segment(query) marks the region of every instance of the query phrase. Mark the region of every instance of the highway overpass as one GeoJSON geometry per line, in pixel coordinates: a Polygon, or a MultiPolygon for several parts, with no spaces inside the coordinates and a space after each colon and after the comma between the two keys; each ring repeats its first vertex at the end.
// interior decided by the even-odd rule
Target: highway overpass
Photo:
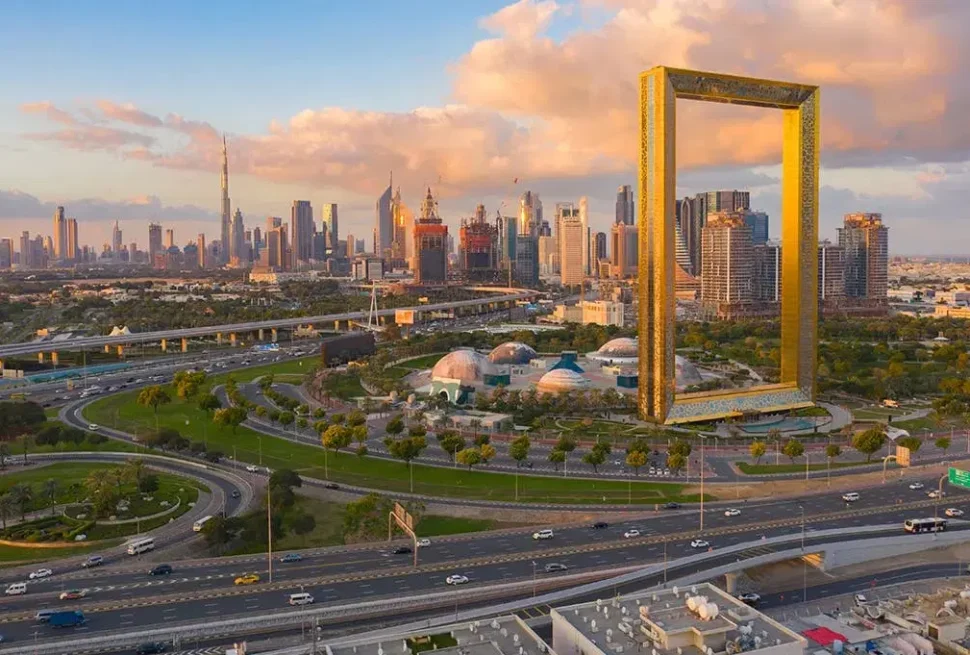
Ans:
{"type": "MultiPolygon", "coordinates": [[[[216,335],[221,342],[223,334],[234,342],[237,334],[263,333],[268,330],[274,336],[277,329],[294,328],[303,325],[333,325],[334,329],[347,328],[350,322],[366,321],[369,314],[366,310],[318,316],[307,316],[240,323],[155,331],[127,334],[86,337],[61,341],[41,341],[0,345],[0,365],[6,358],[68,351],[93,350],[114,346],[119,347],[140,343],[161,343],[165,350],[169,341],[179,341],[183,351],[187,349],[187,339],[216,335]]],[[[375,315],[380,318],[394,316],[397,310],[412,310],[418,315],[431,312],[472,310],[477,311],[493,311],[511,306],[516,302],[535,298],[539,292],[522,289],[500,295],[459,301],[420,305],[414,307],[378,310],[375,315]]]]}

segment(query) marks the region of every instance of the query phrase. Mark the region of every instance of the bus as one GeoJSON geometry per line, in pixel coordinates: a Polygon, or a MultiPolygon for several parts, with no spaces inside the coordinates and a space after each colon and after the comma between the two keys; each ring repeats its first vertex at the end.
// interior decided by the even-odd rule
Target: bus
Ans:
{"type": "Polygon", "coordinates": [[[904,522],[904,530],[909,533],[936,532],[946,531],[947,526],[947,520],[943,518],[931,518],[909,519],[904,522]]]}
{"type": "Polygon", "coordinates": [[[127,554],[133,556],[150,551],[155,549],[155,542],[154,538],[149,537],[147,538],[143,538],[129,543],[127,547],[127,554]]]}
{"type": "Polygon", "coordinates": [[[194,522],[193,527],[193,532],[201,532],[204,526],[207,522],[213,518],[210,514],[201,518],[194,522]]]}

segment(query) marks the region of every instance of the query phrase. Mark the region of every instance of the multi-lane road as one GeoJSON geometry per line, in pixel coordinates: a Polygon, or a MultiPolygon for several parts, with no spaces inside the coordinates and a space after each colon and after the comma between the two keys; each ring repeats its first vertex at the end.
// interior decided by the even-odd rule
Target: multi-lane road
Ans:
{"type": "MultiPolygon", "coordinates": [[[[553,539],[534,541],[530,531],[512,531],[436,539],[421,551],[418,569],[412,568],[410,555],[392,553],[400,543],[328,549],[305,553],[302,562],[274,563],[273,583],[269,582],[265,556],[252,556],[193,562],[173,562],[174,572],[163,579],[147,575],[152,563],[127,557],[98,569],[55,568],[53,577],[29,584],[27,596],[0,598],[0,629],[8,639],[32,639],[35,633],[47,637],[52,629],[34,620],[35,613],[42,608],[79,608],[85,610],[89,624],[76,630],[88,634],[134,626],[155,625],[284,609],[288,594],[305,589],[319,602],[344,602],[413,594],[446,588],[445,578],[453,573],[468,576],[470,586],[558,574],[544,572],[546,563],[564,563],[571,572],[622,567],[674,560],[697,552],[690,540],[702,537],[715,549],[752,541],[755,549],[760,538],[801,532],[801,512],[796,502],[785,501],[742,504],[740,516],[726,517],[723,508],[707,510],[702,534],[697,510],[663,512],[597,529],[588,524],[556,528],[553,539]],[[59,601],[58,594],[66,589],[88,589],[88,596],[80,601],[59,601]],[[255,572],[263,578],[252,586],[234,586],[235,577],[255,572]],[[639,529],[641,537],[624,538],[625,531],[639,529]]],[[[932,515],[934,503],[921,491],[912,491],[898,483],[862,491],[860,500],[847,506],[837,494],[803,498],[806,533],[810,541],[813,530],[899,523],[908,517],[932,515]],[[907,499],[903,505],[892,505],[900,494],[907,499]]],[[[970,510],[970,495],[958,494],[941,504],[970,510]]],[[[24,579],[5,572],[0,578],[3,584],[24,579]]]]}

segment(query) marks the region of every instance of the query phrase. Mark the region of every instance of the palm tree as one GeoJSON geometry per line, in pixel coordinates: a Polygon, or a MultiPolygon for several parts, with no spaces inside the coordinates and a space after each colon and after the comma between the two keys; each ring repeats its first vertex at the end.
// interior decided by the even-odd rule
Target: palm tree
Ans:
{"type": "Polygon", "coordinates": [[[6,468],[6,459],[10,454],[10,449],[8,443],[0,443],[0,469],[5,470],[6,468]]]}
{"type": "Polygon", "coordinates": [[[124,474],[127,480],[138,487],[145,475],[145,465],[143,460],[139,459],[134,459],[127,462],[124,469],[124,474]]]}
{"type": "Polygon", "coordinates": [[[33,498],[33,489],[28,485],[20,483],[10,488],[10,495],[12,496],[14,503],[20,507],[22,518],[24,521],[27,507],[33,498]]]}
{"type": "Polygon", "coordinates": [[[59,482],[53,478],[49,478],[43,484],[43,495],[49,500],[52,517],[54,514],[54,510],[56,498],[60,488],[59,482]]]}
{"type": "Polygon", "coordinates": [[[6,521],[14,507],[15,502],[10,493],[5,493],[0,496],[0,518],[2,521],[3,529],[6,530],[6,521]]]}

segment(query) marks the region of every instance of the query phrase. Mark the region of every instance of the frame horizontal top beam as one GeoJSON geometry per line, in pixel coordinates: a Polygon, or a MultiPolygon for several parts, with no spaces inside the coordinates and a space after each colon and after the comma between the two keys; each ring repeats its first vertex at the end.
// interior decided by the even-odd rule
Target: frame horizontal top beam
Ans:
{"type": "Polygon", "coordinates": [[[818,90],[817,86],[786,83],[776,81],[658,66],[641,74],[641,76],[653,75],[658,70],[662,70],[673,87],[675,97],[685,99],[768,108],[787,109],[797,109],[814,93],[818,90]]]}

